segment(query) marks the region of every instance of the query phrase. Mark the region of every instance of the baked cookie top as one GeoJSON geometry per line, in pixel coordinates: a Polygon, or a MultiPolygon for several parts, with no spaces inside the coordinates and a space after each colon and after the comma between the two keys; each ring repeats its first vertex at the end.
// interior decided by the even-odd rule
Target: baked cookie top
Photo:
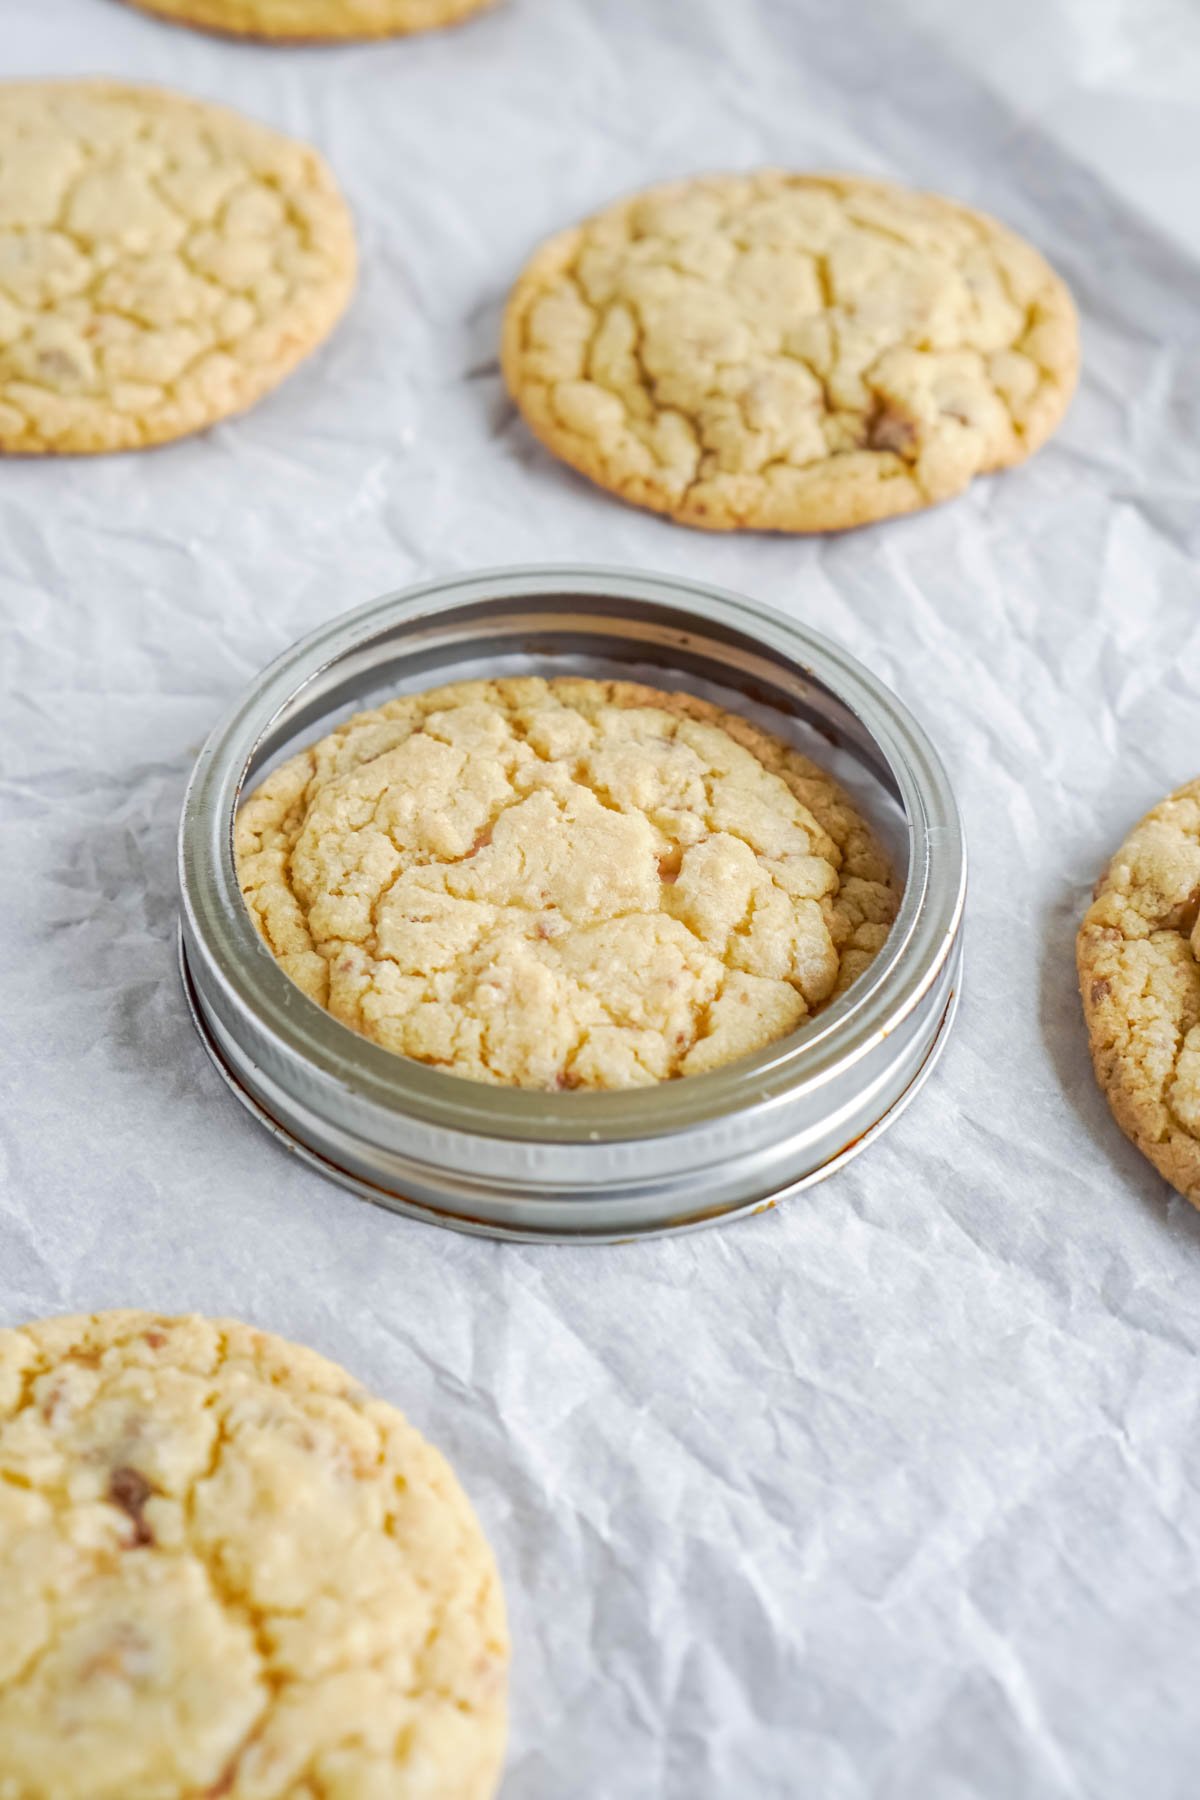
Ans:
{"type": "Polygon", "coordinates": [[[1122,1129],[1168,1180],[1194,1204],[1200,1203],[1200,778],[1185,785],[1150,811],[1126,839],[1101,877],[1077,938],[1077,960],[1082,1000],[1096,1076],[1122,1129]]]}
{"type": "Polygon", "coordinates": [[[881,948],[899,901],[887,861],[870,829],[830,778],[790,747],[703,700],[627,683],[529,677],[443,686],[360,715],[275,770],[239,810],[234,837],[240,883],[259,931],[280,965],[320,1006],[389,1049],[468,1077],[531,1088],[623,1088],[706,1071],[782,1037],[847,986],[881,948]]]}
{"type": "Polygon", "coordinates": [[[365,1395],[344,1372],[310,1351],[234,1322],[113,1311],[0,1330],[0,1791],[16,1800],[296,1800],[302,1795],[480,1800],[494,1791],[503,1751],[507,1641],[496,1568],[470,1508],[447,1464],[391,1406],[365,1395]]]}
{"type": "Polygon", "coordinates": [[[1064,414],[1078,374],[1077,321],[1069,290],[1037,252],[997,222],[946,199],[873,179],[767,171],[680,181],[625,199],[543,245],[516,282],[504,319],[502,357],[508,387],[532,430],[556,454],[606,489],[693,526],[809,532],[846,528],[921,508],[961,492],[975,475],[1019,462],[1044,443],[1064,414]]]}
{"type": "Polygon", "coordinates": [[[402,35],[452,24],[493,4],[495,0],[130,0],[134,6],[168,19],[220,32],[277,40],[308,41],[402,35]]]}
{"type": "Polygon", "coordinates": [[[326,166],[314,150],[218,106],[148,86],[81,80],[0,84],[0,450],[11,452],[96,452],[135,448],[179,437],[244,408],[276,385],[330,330],[350,298],[356,265],[350,214],[326,166]]]}

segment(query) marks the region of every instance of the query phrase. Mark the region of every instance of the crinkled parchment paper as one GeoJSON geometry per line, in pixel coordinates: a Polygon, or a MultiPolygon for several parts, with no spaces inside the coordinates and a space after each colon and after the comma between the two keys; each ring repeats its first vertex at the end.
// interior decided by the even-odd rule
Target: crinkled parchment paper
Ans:
{"type": "Polygon", "coordinates": [[[454,1458],[496,1544],[508,1584],[517,1654],[507,1800],[727,1796],[1191,1800],[1200,1766],[1200,1221],[1120,1137],[1092,1081],[1073,983],[1072,935],[1092,879],[1136,815],[1200,766],[1200,28],[1191,0],[1018,0],[994,10],[937,0],[511,0],[457,32],[379,46],[281,52],[172,29],[107,0],[3,0],[0,73],[126,73],[221,98],[318,142],[342,177],[360,222],[364,270],[359,298],[330,346],[252,414],[175,448],[107,460],[0,464],[0,605],[3,611],[0,1317],[121,1304],[231,1312],[313,1342],[397,1402],[454,1458]],[[795,613],[847,645],[918,710],[951,765],[972,840],[968,980],[955,1039],[921,1098],[877,1147],[806,1197],[756,1220],[670,1242],[580,1252],[466,1241],[355,1203],[291,1159],[230,1100],[192,1034],[175,976],[173,836],[187,770],[207,729],[264,662],[317,621],[406,581],[486,563],[542,559],[617,561],[712,579],[795,613]],[[1085,314],[1085,381],[1063,432],[1036,461],[924,516],[827,542],[704,537],[626,509],[555,466],[517,422],[496,374],[497,325],[506,284],[538,238],[619,192],[674,172],[768,162],[882,171],[961,196],[1024,231],[1059,263],[1085,314]]]}

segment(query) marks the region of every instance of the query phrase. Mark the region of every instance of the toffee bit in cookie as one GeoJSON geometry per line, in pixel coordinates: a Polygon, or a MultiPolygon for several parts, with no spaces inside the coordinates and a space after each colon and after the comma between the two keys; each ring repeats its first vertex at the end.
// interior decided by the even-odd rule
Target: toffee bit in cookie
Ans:
{"type": "Polygon", "coordinates": [[[1063,417],[1077,377],[1078,329],[1070,293],[1042,256],[1004,226],[955,202],[876,180],[769,171],[680,181],[630,197],[550,240],[536,253],[514,286],[503,322],[502,365],[508,387],[531,430],[550,450],[593,481],[634,503],[708,529],[837,530],[916,510],[961,492],[976,475],[1019,463],[1046,441],[1063,417]]]}
{"type": "Polygon", "coordinates": [[[882,947],[899,900],[889,865],[872,832],[834,782],[807,759],[739,717],[693,697],[619,682],[525,678],[460,684],[398,699],[357,718],[278,768],[241,808],[234,833],[239,879],[255,924],[283,970],[334,1017],[394,1052],[479,1080],[547,1090],[631,1087],[711,1070],[786,1035],[836,997],[882,947]]]}
{"type": "Polygon", "coordinates": [[[129,1516],[134,1528],[132,1543],[135,1548],[154,1544],[154,1536],[145,1518],[145,1506],[157,1490],[139,1471],[131,1467],[123,1466],[114,1470],[110,1478],[108,1489],[108,1499],[129,1516]]]}
{"type": "Polygon", "coordinates": [[[919,439],[918,428],[914,420],[884,406],[877,409],[871,416],[866,428],[866,442],[872,450],[891,451],[901,456],[910,457],[917,448],[919,439]]]}
{"type": "Polygon", "coordinates": [[[203,1800],[225,1800],[232,1794],[238,1773],[238,1759],[234,1759],[216,1782],[204,1790],[203,1800]]]}

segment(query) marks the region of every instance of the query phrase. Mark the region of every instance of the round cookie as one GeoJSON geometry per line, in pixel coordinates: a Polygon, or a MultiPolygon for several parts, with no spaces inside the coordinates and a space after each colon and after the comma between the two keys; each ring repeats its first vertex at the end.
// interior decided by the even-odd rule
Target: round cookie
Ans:
{"type": "Polygon", "coordinates": [[[447,1464],[391,1406],[365,1395],[344,1372],[310,1351],[234,1322],[115,1311],[0,1330],[0,1792],[14,1800],[291,1800],[334,1793],[342,1800],[482,1800],[494,1791],[503,1754],[507,1641],[496,1567],[468,1504],[447,1464]]]}
{"type": "Polygon", "coordinates": [[[899,901],[887,860],[870,829],[831,779],[790,747],[703,700],[628,683],[532,677],[462,683],[391,701],[356,718],[277,768],[239,810],[234,837],[240,883],[259,932],[284,971],[333,1016],[391,1050],[470,1078],[530,1088],[624,1088],[707,1071],[785,1035],[843,991],[882,946],[899,901]]]}
{"type": "Polygon", "coordinates": [[[977,474],[1017,463],[1037,449],[1061,421],[1078,376],[1078,326],[1069,290],[1039,254],[1003,226],[954,202],[878,180],[769,171],[678,181],[626,199],[545,243],[521,274],[507,304],[501,359],[509,390],[535,435],[562,460],[625,499],[698,527],[813,532],[848,528],[921,508],[960,493],[977,474]]]}
{"type": "Polygon", "coordinates": [[[328,169],[314,150],[223,108],[153,87],[84,80],[0,84],[0,452],[101,452],[141,447],[180,437],[247,407],[279,383],[331,330],[353,291],[355,254],[352,219],[328,169]]]}
{"type": "Polygon", "coordinates": [[[279,41],[306,42],[405,35],[455,24],[493,4],[495,0],[129,0],[140,9],[175,22],[229,34],[279,41]]]}
{"type": "Polygon", "coordinates": [[[1077,961],[1082,1001],[1096,1077],[1122,1130],[1180,1192],[1200,1207],[1200,782],[1200,778],[1180,788],[1146,815],[1127,838],[1100,879],[1077,937],[1077,961]]]}

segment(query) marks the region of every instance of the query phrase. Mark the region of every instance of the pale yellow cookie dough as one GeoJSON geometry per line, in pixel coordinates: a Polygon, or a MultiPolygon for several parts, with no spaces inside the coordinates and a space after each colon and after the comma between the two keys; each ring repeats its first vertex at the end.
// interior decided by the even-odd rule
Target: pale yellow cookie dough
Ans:
{"type": "Polygon", "coordinates": [[[525,269],[508,300],[501,355],[507,384],[530,428],[558,457],[625,499],[694,526],[810,532],[847,528],[921,508],[961,492],[975,475],[1017,463],[1037,449],[1060,423],[1077,379],[1078,351],[1076,312],[1065,284],[1033,248],[995,221],[946,199],[873,179],[767,171],[681,181],[626,199],[545,243],[525,269]]]}
{"type": "Polygon", "coordinates": [[[1102,876],[1078,935],[1076,961],[1095,1074],[1123,1131],[1179,1191],[1200,1207],[1200,778],[1179,789],[1147,814],[1121,846],[1102,876]]]}
{"type": "Polygon", "coordinates": [[[0,1800],[394,1800],[486,1800],[498,1780],[505,1730],[506,1631],[495,1565],[470,1508],[447,1464],[392,1407],[363,1393],[343,1371],[308,1350],[234,1322],[114,1311],[0,1330],[0,1800]]]}
{"type": "Polygon", "coordinates": [[[327,167],[313,149],[216,105],[160,89],[99,80],[0,83],[0,452],[99,452],[142,447],[186,435],[247,407],[277,385],[330,331],[349,299],[355,274],[354,232],[348,209],[327,167]]]}
{"type": "Polygon", "coordinates": [[[785,1035],[845,988],[881,948],[899,901],[886,858],[871,831],[830,778],[788,746],[700,699],[624,683],[530,677],[444,686],[361,715],[275,770],[239,811],[235,836],[239,878],[255,923],[283,970],[334,1017],[394,1051],[475,1079],[535,1088],[622,1088],[707,1071],[785,1035]]]}
{"type": "Polygon", "coordinates": [[[495,0],[130,0],[131,5],[170,20],[220,32],[281,41],[314,41],[403,35],[448,26],[490,6],[495,0]]]}

